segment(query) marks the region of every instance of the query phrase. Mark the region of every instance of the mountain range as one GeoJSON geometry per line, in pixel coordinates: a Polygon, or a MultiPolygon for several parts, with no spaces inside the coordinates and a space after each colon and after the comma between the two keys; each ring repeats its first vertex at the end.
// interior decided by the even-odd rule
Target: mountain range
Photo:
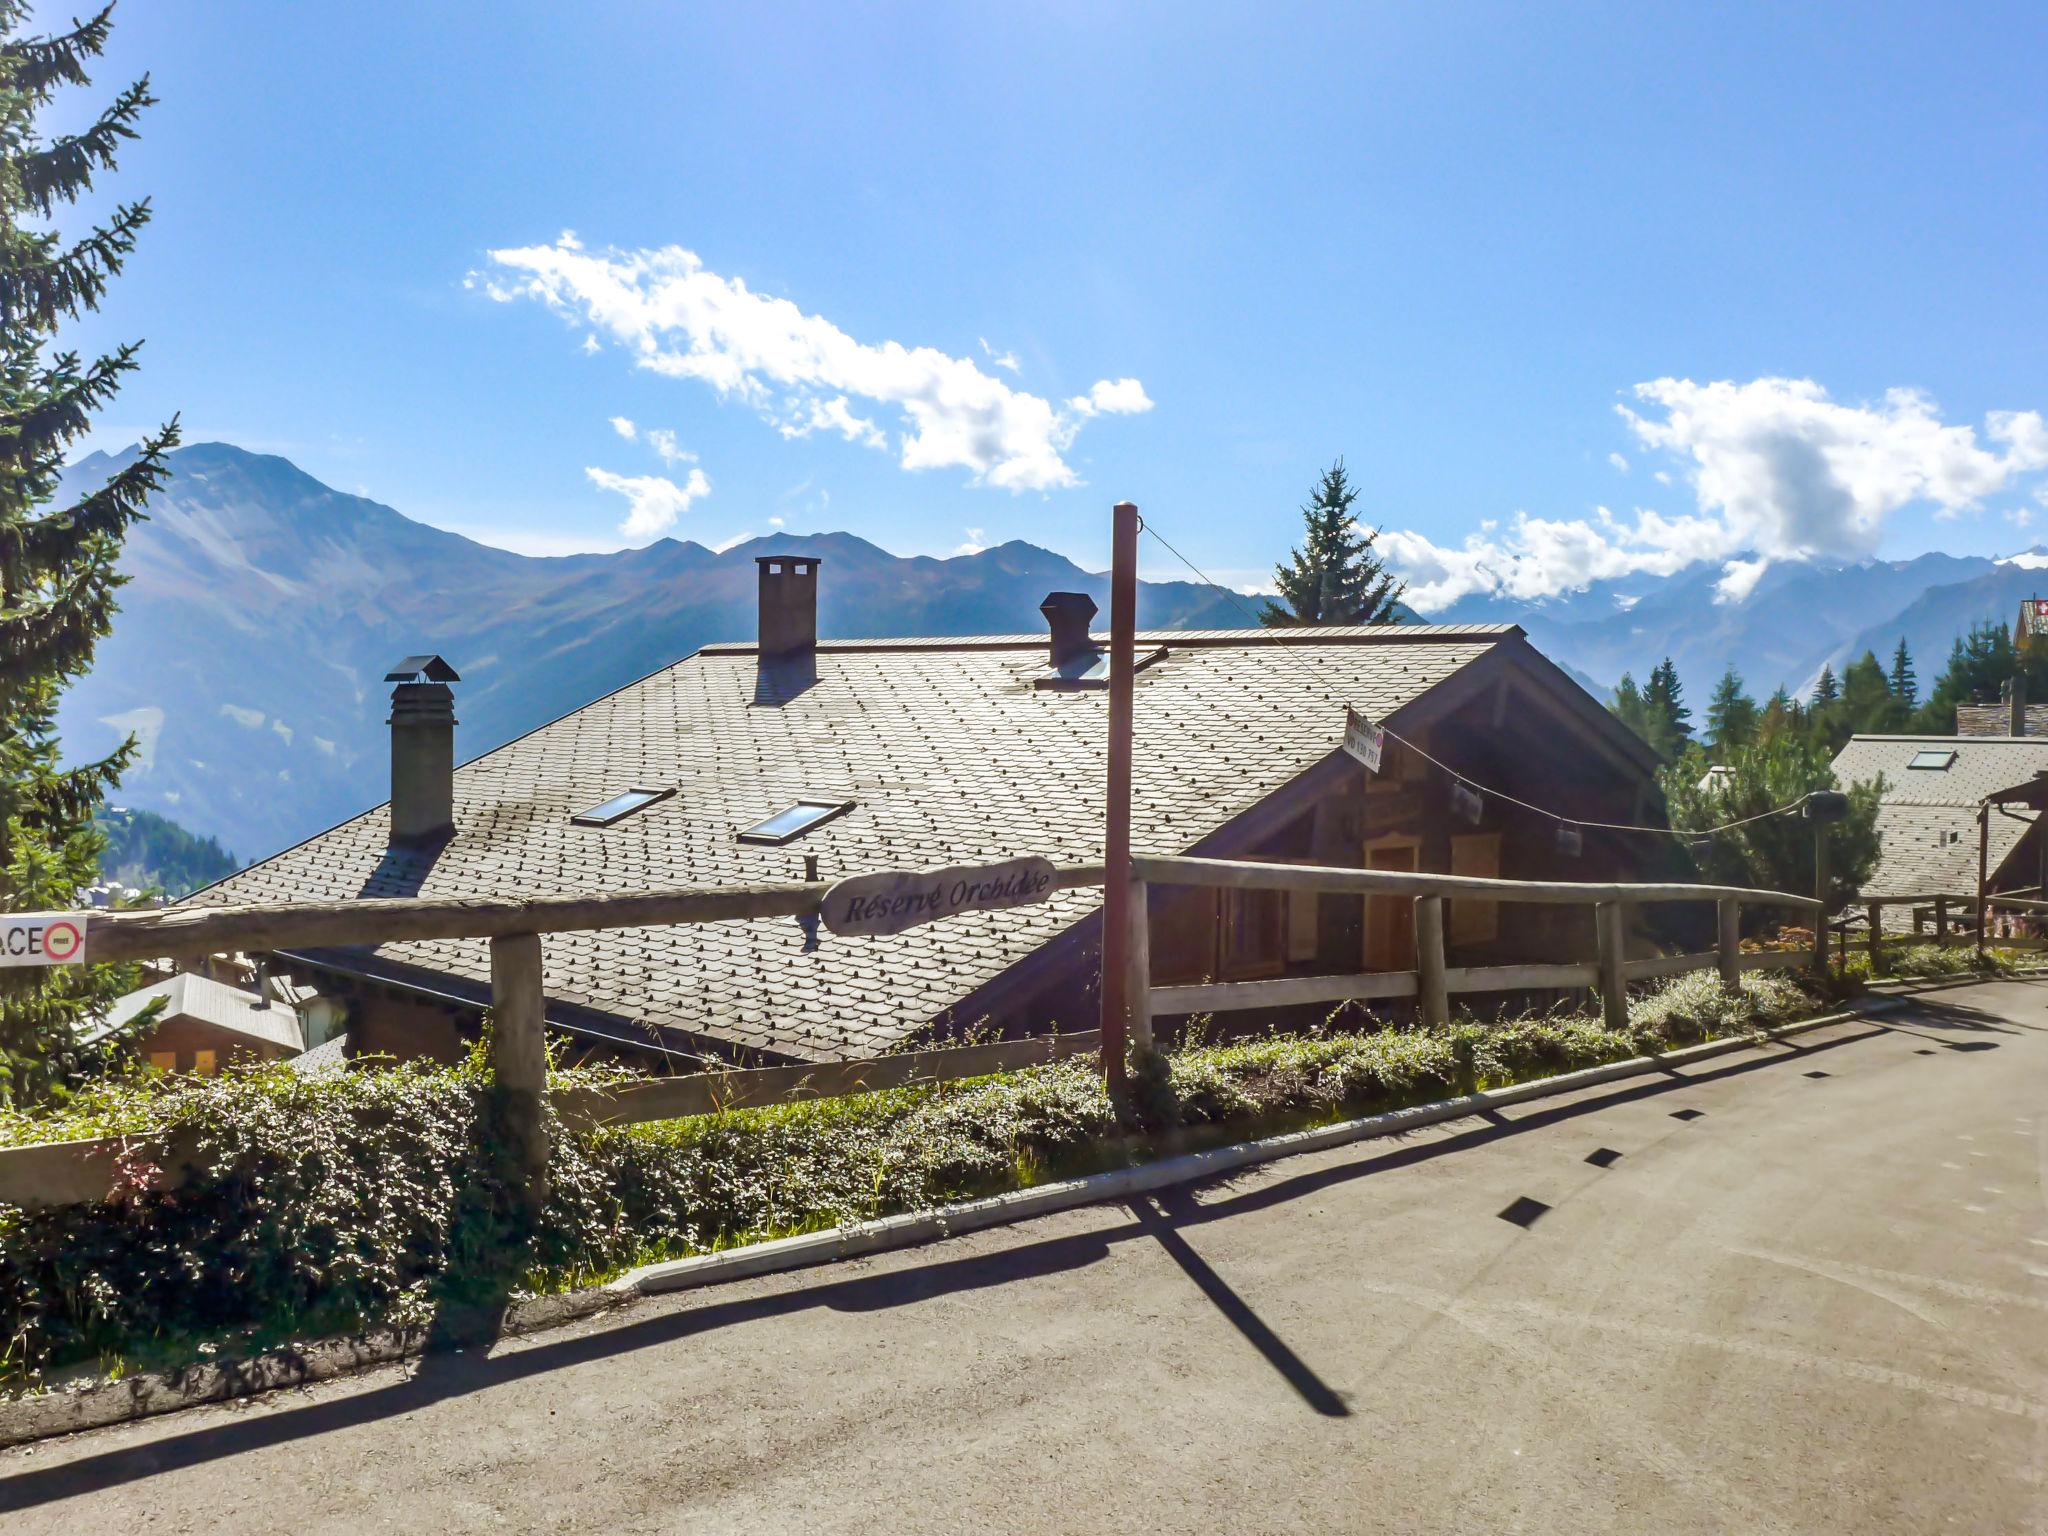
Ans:
{"type": "MultiPolygon", "coordinates": [[[[1039,632],[1048,590],[1085,590],[1107,609],[1107,578],[1021,540],[945,559],[895,556],[849,533],[768,536],[721,551],[673,538],[618,553],[539,558],[483,545],[326,486],[283,459],[213,442],[175,451],[170,483],[126,541],[121,612],[91,671],[65,695],[59,724],[72,757],[107,750],[132,731],[144,749],[119,796],[252,857],[279,849],[384,799],[388,780],[385,671],[405,654],[438,651],[460,670],[458,748],[465,758],[487,750],[713,641],[751,638],[755,630],[755,555],[787,551],[821,555],[820,634],[830,636],[1039,632]]],[[[1903,634],[1930,684],[1956,635],[1981,619],[2008,619],[2037,588],[2048,553],[2003,560],[1930,554],[1909,561],[1774,565],[1739,599],[1722,601],[1720,566],[1703,562],[1668,577],[1629,577],[1537,602],[1474,595],[1431,617],[1438,622],[1517,621],[1539,647],[1597,693],[1671,655],[1696,706],[1731,663],[1760,698],[1780,683],[1803,691],[1824,664],[1890,649],[1903,634]]],[[[1248,605],[1197,583],[1141,583],[1139,621],[1152,629],[1242,627],[1248,605]]],[[[92,454],[70,468],[67,494],[100,482],[126,457],[92,454]]]]}
{"type": "MultiPolygon", "coordinates": [[[[538,558],[483,545],[326,486],[282,458],[209,442],[172,453],[172,479],[125,541],[120,613],[90,672],[65,694],[58,721],[69,756],[99,754],[132,731],[143,750],[119,791],[124,804],[157,811],[248,856],[263,856],[379,802],[388,794],[387,669],[406,654],[440,652],[460,671],[458,750],[466,758],[503,743],[711,642],[753,638],[756,622],[756,555],[795,550],[821,556],[819,631],[828,636],[1037,632],[1045,626],[1037,608],[1049,590],[1087,591],[1106,612],[1108,579],[1020,541],[946,559],[897,557],[851,534],[773,535],[720,551],[672,538],[617,553],[538,558]]],[[[1139,623],[1156,628],[1232,628],[1248,621],[1232,600],[1198,583],[1145,583],[1139,589],[1139,623]]],[[[68,469],[65,495],[99,484],[130,455],[91,454],[68,469]]]]}

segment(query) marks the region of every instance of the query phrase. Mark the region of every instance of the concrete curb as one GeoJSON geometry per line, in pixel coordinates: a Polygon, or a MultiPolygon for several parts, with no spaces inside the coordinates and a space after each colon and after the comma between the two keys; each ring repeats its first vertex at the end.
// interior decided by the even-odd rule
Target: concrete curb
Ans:
{"type": "MultiPolygon", "coordinates": [[[[1147,1163],[925,1212],[911,1213],[635,1269],[606,1286],[519,1302],[508,1309],[501,1336],[530,1333],[628,1305],[641,1296],[678,1291],[911,1246],[1088,1204],[1103,1203],[1276,1160],[1467,1117],[1492,1109],[1684,1065],[1902,1007],[1903,1002],[1881,997],[1867,1006],[1762,1032],[1605,1065],[1322,1127],[1147,1163]]],[[[382,1328],[228,1363],[208,1364],[0,1403],[0,1447],[146,1418],[194,1406],[308,1384],[420,1355],[428,1342],[426,1327],[382,1328]]]]}
{"type": "MultiPolygon", "coordinates": [[[[1598,1085],[1755,1047],[1758,1036],[1713,1041],[1655,1056],[1640,1057],[1322,1127],[1100,1173],[928,1211],[910,1213],[638,1268],[609,1283],[612,1291],[643,1295],[682,1290],[915,1245],[1089,1204],[1111,1202],[1169,1186],[1202,1180],[1254,1165],[1476,1115],[1487,1110],[1598,1085]]],[[[1879,999],[1867,1006],[1762,1032],[1762,1039],[1777,1040],[1901,1007],[1899,1001],[1879,999]]]]}

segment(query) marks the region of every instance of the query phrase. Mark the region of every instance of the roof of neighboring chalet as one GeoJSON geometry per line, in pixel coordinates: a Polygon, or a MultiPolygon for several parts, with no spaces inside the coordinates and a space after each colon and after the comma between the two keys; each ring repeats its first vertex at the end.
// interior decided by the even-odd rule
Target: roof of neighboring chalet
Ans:
{"type": "MultiPolygon", "coordinates": [[[[1838,781],[1844,785],[1885,778],[1878,822],[1881,848],[1879,868],[1865,884],[1865,895],[1973,894],[1977,881],[1977,807],[1985,797],[2026,782],[2034,772],[2048,770],[2048,738],[2020,737],[1861,735],[1852,737],[1832,763],[1838,781]],[[1916,757],[1930,763],[1946,756],[1947,766],[1911,767],[1916,757]]],[[[1994,813],[1987,824],[1988,862],[1994,874],[2026,834],[2027,823],[1994,813]]]]}
{"type": "MultiPolygon", "coordinates": [[[[1034,688],[1049,661],[1042,635],[819,642],[814,654],[761,662],[753,645],[712,645],[462,766],[454,775],[455,835],[437,851],[387,850],[388,807],[378,807],[193,897],[202,903],[267,903],[383,896],[498,897],[547,892],[587,894],[802,879],[805,854],[818,856],[823,878],[1042,855],[1058,862],[1101,858],[1107,693],[1034,688]],[[735,834],[801,798],[853,801],[854,808],[783,847],[739,843],[735,834]],[[675,793],[598,827],[570,819],[636,788],[675,793]]],[[[793,919],[544,936],[550,1022],[646,1048],[657,1025],[788,1059],[831,1059],[888,1049],[1099,907],[1099,891],[1070,890],[1039,906],[962,916],[887,938],[839,939],[793,919]]],[[[1516,625],[1148,632],[1141,646],[1167,652],[1137,676],[1134,846],[1147,852],[1184,850],[1338,750],[1346,701],[1382,721],[1505,644],[1630,764],[1647,754],[1598,704],[1529,647],[1516,625]]],[[[487,945],[449,940],[322,954],[312,958],[475,1002],[488,998],[487,945]]]]}
{"type": "Polygon", "coordinates": [[[272,1001],[259,1001],[255,993],[224,984],[197,972],[185,972],[122,996],[110,1009],[103,1031],[121,1027],[160,997],[165,1004],[156,1021],[157,1028],[179,1018],[190,1019],[261,1043],[299,1052],[305,1048],[302,1021],[291,1007],[272,1001]]]}
{"type": "Polygon", "coordinates": [[[344,1072],[348,1066],[348,1035],[339,1034],[291,1059],[288,1065],[294,1074],[304,1077],[324,1077],[344,1072]]]}

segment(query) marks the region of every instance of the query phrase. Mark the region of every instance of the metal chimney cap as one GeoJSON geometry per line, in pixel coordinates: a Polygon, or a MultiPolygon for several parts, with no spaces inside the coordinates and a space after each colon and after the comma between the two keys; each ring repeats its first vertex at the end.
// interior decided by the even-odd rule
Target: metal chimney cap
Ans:
{"type": "Polygon", "coordinates": [[[1048,593],[1039,610],[1050,619],[1056,613],[1075,611],[1081,612],[1088,618],[1092,618],[1098,610],[1097,604],[1087,593],[1055,591],[1048,593]]]}
{"type": "Polygon", "coordinates": [[[383,681],[397,683],[410,683],[424,680],[446,684],[460,681],[459,673],[439,655],[425,654],[404,657],[385,676],[383,681]]]}

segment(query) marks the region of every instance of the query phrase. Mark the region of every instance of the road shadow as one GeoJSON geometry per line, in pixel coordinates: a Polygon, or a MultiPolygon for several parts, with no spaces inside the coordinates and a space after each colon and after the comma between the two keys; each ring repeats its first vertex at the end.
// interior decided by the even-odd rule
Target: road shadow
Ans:
{"type": "Polygon", "coordinates": [[[1801,1061],[1895,1032],[1887,1024],[1867,1019],[1858,1032],[1816,1041],[1774,1041],[1764,1054],[1533,1107],[1427,1140],[1374,1141],[1359,1144],[1365,1155],[1229,1193],[1229,1174],[1174,1187],[1133,1208],[1133,1219],[1117,1227],[1011,1245],[993,1252],[837,1279],[797,1273],[777,1292],[681,1307],[538,1342],[514,1340],[496,1353],[472,1348],[429,1354],[404,1382],[213,1423],[0,1478],[0,1515],[159,1475],[354,1428],[476,1392],[751,1323],[767,1322],[820,1308],[849,1313],[871,1312],[1068,1273],[1101,1261],[1119,1244],[1140,1240],[1158,1244],[1317,1414],[1348,1414],[1347,1406],[1186,1243],[1182,1231],[1293,1201],[1332,1187],[1457,1153],[1624,1105],[1801,1061]]]}

